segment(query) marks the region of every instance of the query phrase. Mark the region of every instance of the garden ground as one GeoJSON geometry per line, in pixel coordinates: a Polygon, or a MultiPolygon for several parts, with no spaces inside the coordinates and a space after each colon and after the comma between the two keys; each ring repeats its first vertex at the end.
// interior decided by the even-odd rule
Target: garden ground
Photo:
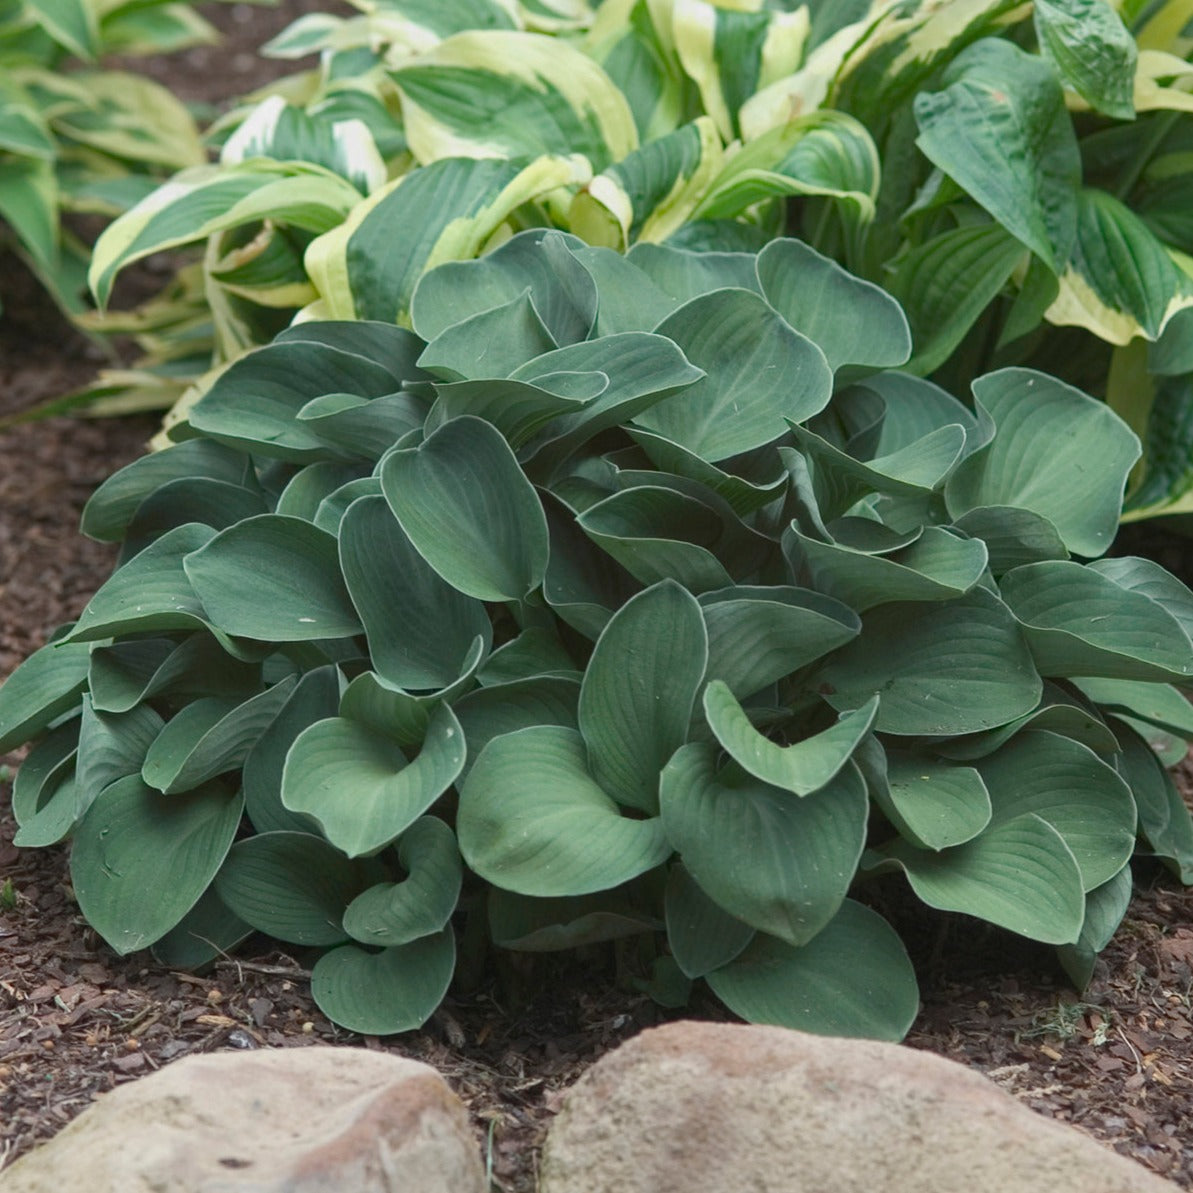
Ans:
{"type": "MultiPolygon", "coordinates": [[[[1188,1189],[1193,1189],[1193,894],[1162,871],[1136,868],[1137,897],[1087,992],[1076,995],[1050,953],[973,921],[930,917],[891,880],[874,895],[911,947],[921,978],[923,1006],[907,1042],[977,1068],[1038,1111],[1074,1125],[1188,1189]]],[[[59,1129],[101,1092],[196,1051],[361,1042],[324,1019],[309,997],[302,955],[261,954],[251,946],[199,976],[164,970],[146,952],[117,959],[84,923],[71,894],[65,850],[15,850],[5,783],[0,789],[0,1028],[0,1167],[59,1129]]],[[[531,969],[513,963],[468,993],[453,993],[421,1032],[363,1043],[434,1064],[469,1105],[498,1190],[530,1193],[543,1134],[563,1092],[594,1059],[640,1029],[675,1015],[620,987],[599,951],[587,962],[540,958],[531,969]]],[[[112,566],[113,551],[77,535],[80,507],[96,484],[141,451],[155,421],[141,418],[106,422],[58,420],[20,426],[0,435],[0,678],[82,606],[112,566]]],[[[98,361],[93,349],[65,326],[35,286],[5,262],[0,340],[0,413],[19,410],[87,381],[98,361]]],[[[232,38],[225,50],[194,50],[156,68],[157,75],[190,101],[228,96],[264,81],[254,47],[308,4],[265,10],[238,5],[211,13],[232,38]]],[[[1189,581],[1193,549],[1153,531],[1143,535],[1143,548],[1189,581]]],[[[714,1001],[698,995],[687,1015],[726,1017],[714,1001]]],[[[1182,787],[1193,794],[1193,769],[1186,764],[1182,787]]]]}

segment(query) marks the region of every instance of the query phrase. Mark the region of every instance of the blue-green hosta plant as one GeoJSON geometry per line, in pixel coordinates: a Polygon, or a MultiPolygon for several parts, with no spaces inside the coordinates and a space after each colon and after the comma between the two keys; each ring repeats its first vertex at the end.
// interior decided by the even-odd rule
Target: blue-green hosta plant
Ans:
{"type": "Polygon", "coordinates": [[[228,367],[189,412],[183,440],[114,474],[86,506],[84,532],[123,545],[122,562],[83,611],[0,688],[0,749],[35,740],[12,791],[21,846],[70,841],[72,884],[85,917],[119,953],[150,947],[169,965],[198,964],[257,930],[312,952],[314,997],[332,1020],[356,1031],[388,1034],[422,1024],[452,983],[459,941],[532,952],[636,936],[654,959],[641,984],[673,1005],[700,979],[741,1017],[817,1031],[901,1038],[917,1012],[917,983],[902,942],[865,896],[873,881],[905,881],[921,901],[1054,945],[1079,984],[1125,912],[1137,849],[1193,880],[1193,824],[1164,766],[1192,735],[1193,593],[1147,559],[1107,558],[1139,440],[1109,407],[1038,371],[1000,369],[957,396],[899,369],[912,351],[905,315],[889,296],[792,238],[754,254],[637,246],[626,255],[541,229],[520,234],[482,259],[435,267],[413,288],[409,329],[384,320],[304,321],[228,367]]]}
{"type": "Polygon", "coordinates": [[[84,315],[88,250],[61,225],[64,211],[114,217],[134,206],[174,171],[200,163],[204,156],[194,119],[168,89],[130,72],[99,69],[95,64],[103,55],[159,53],[215,39],[215,30],[187,4],[159,0],[5,0],[0,5],[0,248],[12,248],[20,253],[66,313],[77,318],[84,315]],[[64,69],[72,57],[86,64],[78,69],[64,69]]]}

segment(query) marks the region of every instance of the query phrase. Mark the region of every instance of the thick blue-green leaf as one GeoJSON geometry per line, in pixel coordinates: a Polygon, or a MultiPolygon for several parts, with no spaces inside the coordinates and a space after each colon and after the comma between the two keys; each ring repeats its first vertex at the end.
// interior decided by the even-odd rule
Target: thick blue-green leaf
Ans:
{"type": "Polygon", "coordinates": [[[487,899],[489,930],[494,944],[499,948],[528,952],[559,951],[659,930],[662,926],[658,919],[637,907],[630,896],[633,886],[584,896],[533,898],[490,886],[487,899]]]}
{"type": "Polygon", "coordinates": [[[1171,776],[1153,750],[1141,736],[1124,725],[1116,725],[1122,749],[1115,759],[1116,767],[1130,787],[1137,807],[1140,831],[1156,855],[1186,884],[1193,882],[1193,819],[1171,776]]]}
{"type": "Polygon", "coordinates": [[[35,737],[59,717],[78,705],[86,685],[90,663],[91,645],[84,643],[59,644],[51,642],[30,655],[0,686],[0,752],[4,752],[35,737]]]}
{"type": "Polygon", "coordinates": [[[1087,894],[1085,916],[1080,936],[1076,944],[1061,946],[1058,950],[1058,960],[1079,991],[1083,991],[1093,976],[1097,955],[1107,946],[1124,917],[1131,900],[1133,887],[1131,867],[1128,863],[1111,879],[1087,894]]]}
{"type": "Polygon", "coordinates": [[[53,845],[66,838],[79,818],[80,811],[76,791],[76,764],[80,725],[77,718],[53,730],[34,747],[17,772],[12,791],[12,812],[19,826],[13,842],[20,848],[53,845]]]}
{"type": "Polygon", "coordinates": [[[75,780],[77,812],[82,815],[106,787],[117,780],[140,772],[148,751],[164,726],[162,718],[149,704],[139,704],[128,712],[113,714],[96,710],[89,698],[85,697],[79,733],[79,753],[75,780]]]}
{"type": "Polygon", "coordinates": [[[670,867],[665,895],[665,912],[668,943],[679,967],[686,976],[694,980],[732,961],[753,940],[756,929],[726,912],[697,884],[682,862],[676,861],[670,867]]]}

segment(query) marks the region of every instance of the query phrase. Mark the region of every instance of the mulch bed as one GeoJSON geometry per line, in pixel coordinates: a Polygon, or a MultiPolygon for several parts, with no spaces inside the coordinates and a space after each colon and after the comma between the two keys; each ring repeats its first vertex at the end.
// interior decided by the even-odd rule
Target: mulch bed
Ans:
{"type": "MultiPolygon", "coordinates": [[[[71,892],[65,849],[17,851],[5,787],[0,786],[0,1140],[0,1167],[56,1132],[100,1093],[194,1052],[343,1043],[390,1051],[435,1065],[469,1106],[497,1191],[532,1192],[543,1135],[565,1089],[599,1056],[645,1027],[675,1016],[621,987],[601,959],[515,958],[473,991],[452,994],[422,1031],[382,1040],[356,1036],[330,1025],[310,1000],[303,957],[253,947],[199,975],[164,970],[146,952],[118,959],[83,921],[71,892]]],[[[1049,953],[976,922],[941,917],[900,897],[898,882],[884,892],[916,958],[924,1004],[907,1042],[980,1070],[1037,1111],[1072,1125],[1193,1191],[1193,893],[1145,863],[1136,869],[1137,897],[1088,990],[1077,996],[1049,953]]],[[[0,437],[0,676],[6,674],[58,624],[75,616],[113,564],[113,551],[76,534],[79,512],[90,490],[117,467],[139,455],[155,421],[144,418],[102,422],[60,419],[15,428],[0,437]]],[[[99,361],[94,349],[64,326],[35,287],[6,258],[0,270],[6,312],[0,318],[0,412],[18,410],[87,381],[99,361]]],[[[192,51],[157,71],[190,99],[214,99],[261,81],[251,49],[312,2],[270,10],[238,6],[213,13],[233,38],[228,52],[192,51]]],[[[1177,570],[1188,555],[1182,543],[1147,530],[1143,548],[1177,570]]],[[[697,999],[686,1014],[727,1018],[711,999],[697,999]]],[[[1184,769],[1181,786],[1193,793],[1193,769],[1184,769]]]]}

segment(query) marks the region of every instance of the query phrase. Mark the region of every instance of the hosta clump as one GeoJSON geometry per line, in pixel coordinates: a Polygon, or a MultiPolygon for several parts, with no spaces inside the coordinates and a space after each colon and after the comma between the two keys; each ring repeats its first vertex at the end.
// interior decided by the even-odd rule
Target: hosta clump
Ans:
{"type": "Polygon", "coordinates": [[[525,232],[482,259],[433,269],[413,293],[410,330],[379,322],[302,322],[224,371],[190,414],[187,439],[115,474],[88,504],[84,530],[124,544],[123,562],[74,624],[17,671],[0,693],[0,748],[38,737],[13,791],[21,845],[72,839],[72,881],[85,917],[120,952],[151,946],[170,964],[196,964],[256,929],[315,950],[313,993],[331,1019],[361,1032],[393,1032],[421,1024],[443,997],[456,967],[456,931],[483,912],[496,947],[537,951],[637,935],[657,947],[645,986],[673,1003],[700,977],[739,1015],[819,1031],[900,1038],[917,1010],[916,979],[894,929],[853,893],[884,871],[901,871],[920,899],[1055,945],[1080,983],[1123,915],[1137,846],[1193,875],[1193,827],[1157,752],[1193,732],[1193,716],[1179,690],[1193,675],[1193,594],[1149,560],[1106,558],[1138,440],[1106,406],[1043,374],[1011,368],[979,378],[964,401],[897,369],[911,351],[906,323],[895,301],[792,239],[753,255],[639,246],[623,257],[556,232],[525,232]]]}

